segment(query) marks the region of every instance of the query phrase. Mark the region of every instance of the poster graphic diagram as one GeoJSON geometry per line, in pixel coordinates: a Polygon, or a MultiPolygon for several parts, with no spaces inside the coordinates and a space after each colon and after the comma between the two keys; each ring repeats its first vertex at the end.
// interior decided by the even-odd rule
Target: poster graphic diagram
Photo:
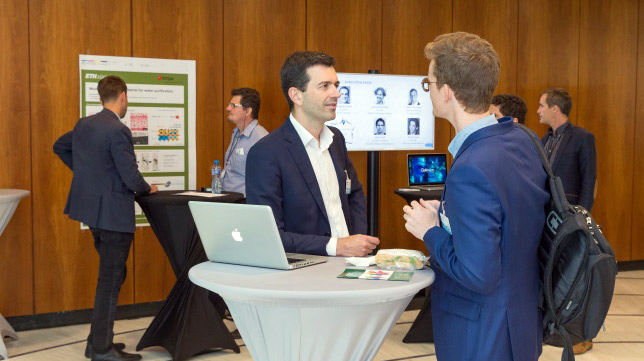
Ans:
{"type": "MultiPolygon", "coordinates": [[[[196,66],[195,61],[84,55],[79,55],[80,89],[80,117],[87,117],[103,110],[97,89],[98,83],[104,76],[115,75],[120,77],[127,83],[128,111],[121,121],[131,130],[137,164],[140,171],[148,183],[157,185],[160,191],[167,190],[196,190],[196,66]]],[[[136,226],[148,225],[148,221],[139,206],[135,203],[136,226]]]]}

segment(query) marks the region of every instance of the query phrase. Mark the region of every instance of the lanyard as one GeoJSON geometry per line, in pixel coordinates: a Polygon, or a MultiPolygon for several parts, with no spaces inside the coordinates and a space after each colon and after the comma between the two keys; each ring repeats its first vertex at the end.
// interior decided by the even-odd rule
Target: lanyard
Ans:
{"type": "Polygon", "coordinates": [[[225,162],[225,167],[228,168],[229,162],[232,155],[235,152],[235,148],[242,134],[240,132],[234,137],[233,142],[230,148],[230,151],[227,156],[225,162]]]}

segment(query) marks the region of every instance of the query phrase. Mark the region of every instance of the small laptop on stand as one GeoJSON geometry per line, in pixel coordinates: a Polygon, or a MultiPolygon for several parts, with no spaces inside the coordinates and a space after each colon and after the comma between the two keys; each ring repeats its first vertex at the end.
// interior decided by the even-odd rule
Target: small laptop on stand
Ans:
{"type": "Polygon", "coordinates": [[[447,155],[444,153],[436,153],[432,154],[407,154],[408,170],[408,187],[412,189],[433,190],[443,190],[447,173],[447,155]]]}
{"type": "Polygon", "coordinates": [[[289,253],[285,253],[271,207],[262,205],[234,204],[226,203],[190,201],[188,203],[206,254],[209,260],[216,262],[259,267],[289,270],[326,262],[328,257],[321,256],[289,253]]]}

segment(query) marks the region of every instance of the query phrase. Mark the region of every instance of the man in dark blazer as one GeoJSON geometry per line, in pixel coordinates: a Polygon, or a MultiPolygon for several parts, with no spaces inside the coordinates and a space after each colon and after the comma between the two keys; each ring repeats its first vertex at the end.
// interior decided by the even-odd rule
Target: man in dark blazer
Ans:
{"type": "Polygon", "coordinates": [[[568,201],[574,205],[580,205],[590,211],[593,204],[596,179],[596,158],[595,139],[593,134],[582,128],[574,125],[568,119],[572,104],[571,97],[565,89],[559,88],[551,88],[543,92],[540,98],[538,112],[541,124],[545,124],[550,127],[547,134],[543,137],[542,141],[551,164],[554,174],[560,177],[568,201]]]}
{"type": "Polygon", "coordinates": [[[537,361],[541,352],[542,319],[538,310],[539,286],[539,269],[537,251],[545,219],[545,207],[550,198],[546,188],[546,175],[537,152],[529,137],[508,118],[499,123],[489,111],[490,100],[498,81],[500,64],[498,56],[490,44],[476,35],[461,32],[439,36],[425,47],[425,55],[430,61],[425,90],[429,90],[435,116],[446,119],[455,127],[456,135],[448,148],[454,159],[447,177],[442,202],[421,200],[403,208],[406,229],[424,242],[430,255],[430,264],[436,275],[431,294],[432,314],[436,354],[439,361],[491,360],[498,361],[537,361]]]}
{"type": "Polygon", "coordinates": [[[60,137],[54,144],[54,151],[73,172],[72,182],[64,212],[71,218],[89,226],[94,239],[94,244],[100,259],[99,272],[90,332],[85,355],[93,360],[139,360],[142,356],[123,352],[124,344],[113,344],[113,324],[120,289],[126,275],[126,264],[135,231],[134,208],[134,195],[157,192],[156,185],[149,186],[138,170],[130,130],[120,121],[127,111],[127,90],[125,82],[116,76],[107,76],[98,82],[98,92],[104,109],[99,113],[79,120],[73,130],[60,137]]]}
{"type": "MultiPolygon", "coordinates": [[[[538,112],[541,124],[549,125],[548,133],[541,139],[543,144],[554,174],[560,177],[568,202],[574,205],[580,205],[590,211],[594,202],[596,179],[596,158],[595,139],[593,134],[583,128],[573,125],[569,120],[569,116],[572,106],[572,100],[568,92],[562,88],[551,88],[544,91],[540,98],[538,112]]],[[[588,340],[573,346],[573,352],[578,355],[592,349],[592,341],[588,340]]]]}
{"type": "Polygon", "coordinates": [[[294,53],[287,58],[281,69],[281,81],[282,89],[292,112],[282,126],[256,143],[249,152],[246,167],[246,185],[247,203],[268,205],[272,208],[284,247],[287,252],[336,256],[366,256],[380,243],[377,238],[364,235],[367,231],[366,216],[366,200],[355,170],[348,155],[343,135],[338,129],[326,126],[325,122],[334,119],[339,96],[337,75],[334,69],[335,59],[324,53],[306,51],[294,53]]]}

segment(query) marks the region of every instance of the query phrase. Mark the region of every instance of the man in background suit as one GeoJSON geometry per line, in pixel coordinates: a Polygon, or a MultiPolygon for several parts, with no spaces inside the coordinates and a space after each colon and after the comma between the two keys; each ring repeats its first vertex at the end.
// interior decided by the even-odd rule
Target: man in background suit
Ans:
{"type": "Polygon", "coordinates": [[[126,277],[126,264],[135,231],[134,208],[134,195],[157,192],[157,185],[149,186],[138,170],[130,130],[120,121],[127,111],[127,86],[120,77],[108,76],[98,82],[98,92],[104,109],[97,114],[79,119],[73,130],[63,135],[55,142],[53,150],[73,172],[72,182],[64,212],[71,218],[89,226],[94,239],[94,245],[100,257],[99,272],[91,326],[85,356],[94,361],[102,360],[111,361],[139,360],[142,356],[123,352],[124,344],[113,344],[113,324],[120,288],[126,277]]]}
{"type": "Polygon", "coordinates": [[[546,190],[546,174],[531,139],[509,119],[500,123],[489,112],[490,100],[498,81],[500,66],[498,55],[489,43],[476,35],[460,32],[439,36],[425,47],[425,55],[430,61],[428,76],[423,83],[425,90],[430,92],[434,115],[446,119],[455,127],[456,135],[448,148],[454,159],[447,177],[442,202],[414,202],[403,208],[406,229],[425,243],[431,258],[431,266],[436,275],[431,294],[432,314],[436,354],[439,361],[454,360],[537,361],[541,352],[541,319],[538,309],[539,287],[539,270],[537,252],[545,219],[544,208],[549,200],[549,194],[546,190]]]}
{"type": "MultiPolygon", "coordinates": [[[[575,205],[580,205],[590,211],[594,202],[596,179],[596,157],[595,140],[593,134],[583,128],[573,125],[568,119],[572,106],[572,100],[568,92],[562,88],[551,88],[544,91],[540,98],[538,112],[541,124],[549,125],[548,133],[541,139],[544,146],[554,174],[560,178],[569,203],[575,205]]],[[[573,353],[578,354],[584,353],[592,348],[592,341],[588,340],[573,346],[573,353]]]]}
{"type": "Polygon", "coordinates": [[[324,53],[306,51],[294,53],[287,58],[281,69],[281,87],[292,112],[282,126],[256,143],[249,153],[246,167],[247,203],[268,205],[272,208],[284,247],[287,252],[336,256],[366,256],[379,244],[379,239],[362,234],[367,232],[366,211],[366,200],[355,170],[348,155],[343,135],[338,129],[326,126],[325,122],[336,118],[336,106],[341,95],[338,90],[339,81],[334,68],[335,59],[324,53]]]}
{"type": "Polygon", "coordinates": [[[593,134],[582,128],[574,125],[569,121],[569,114],[572,107],[572,99],[566,90],[561,88],[552,88],[543,92],[540,98],[538,112],[541,124],[545,124],[550,127],[547,134],[541,139],[550,161],[554,174],[561,178],[567,199],[572,205],[580,205],[590,211],[593,205],[596,179],[596,160],[595,139],[593,134]]]}

